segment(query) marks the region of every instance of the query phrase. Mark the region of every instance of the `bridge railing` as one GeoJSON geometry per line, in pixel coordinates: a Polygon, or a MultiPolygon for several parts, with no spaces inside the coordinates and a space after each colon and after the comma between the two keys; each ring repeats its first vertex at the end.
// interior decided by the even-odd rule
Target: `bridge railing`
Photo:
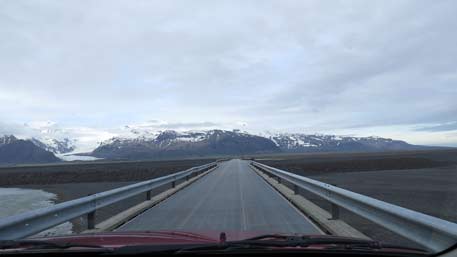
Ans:
{"type": "Polygon", "coordinates": [[[146,199],[151,199],[151,190],[170,183],[174,187],[177,181],[183,179],[187,180],[193,175],[198,174],[217,166],[216,162],[192,168],[180,172],[118,188],[69,201],[57,204],[52,206],[30,211],[20,214],[0,219],[0,240],[11,240],[18,239],[30,236],[70,220],[87,214],[89,230],[95,227],[95,211],[101,208],[139,194],[146,192],[146,199]]]}
{"type": "Polygon", "coordinates": [[[457,224],[382,201],[360,194],[325,183],[278,169],[256,162],[251,162],[251,165],[277,179],[280,184],[283,180],[293,184],[295,194],[301,189],[308,191],[332,203],[332,212],[333,218],[338,218],[338,208],[340,207],[369,220],[430,250],[436,252],[441,251],[450,247],[457,243],[457,224]]]}

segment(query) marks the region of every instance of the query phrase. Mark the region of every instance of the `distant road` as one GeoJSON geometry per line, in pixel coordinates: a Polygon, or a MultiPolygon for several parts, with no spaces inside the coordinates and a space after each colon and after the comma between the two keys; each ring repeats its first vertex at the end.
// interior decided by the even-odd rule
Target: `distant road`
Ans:
{"type": "Polygon", "coordinates": [[[264,232],[289,233],[320,234],[321,232],[303,215],[260,177],[250,169],[248,161],[238,160],[232,160],[221,163],[218,168],[189,186],[180,191],[163,202],[152,208],[120,227],[117,231],[162,230],[207,231],[241,231],[264,232]]]}

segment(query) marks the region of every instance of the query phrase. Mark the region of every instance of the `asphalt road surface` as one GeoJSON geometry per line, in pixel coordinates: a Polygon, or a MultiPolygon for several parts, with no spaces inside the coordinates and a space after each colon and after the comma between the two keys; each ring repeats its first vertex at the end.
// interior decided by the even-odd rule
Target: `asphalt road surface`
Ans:
{"type": "Polygon", "coordinates": [[[220,164],[218,168],[172,196],[168,199],[138,216],[116,230],[121,231],[168,230],[193,231],[236,231],[315,234],[321,234],[320,230],[313,224],[285,199],[252,170],[250,169],[248,161],[238,160],[231,160],[220,164]]]}

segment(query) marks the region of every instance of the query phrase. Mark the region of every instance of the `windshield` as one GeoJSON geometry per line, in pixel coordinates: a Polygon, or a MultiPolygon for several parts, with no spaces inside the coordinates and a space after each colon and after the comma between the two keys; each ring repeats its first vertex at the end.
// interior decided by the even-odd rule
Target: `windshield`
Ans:
{"type": "Polygon", "coordinates": [[[360,251],[409,255],[439,253],[452,248],[457,242],[457,36],[457,2],[389,1],[116,1],[0,0],[0,252],[15,249],[59,250],[120,248],[140,245],[159,248],[127,248],[133,251],[177,250],[176,245],[186,246],[185,251],[197,251],[281,250],[360,251]]]}

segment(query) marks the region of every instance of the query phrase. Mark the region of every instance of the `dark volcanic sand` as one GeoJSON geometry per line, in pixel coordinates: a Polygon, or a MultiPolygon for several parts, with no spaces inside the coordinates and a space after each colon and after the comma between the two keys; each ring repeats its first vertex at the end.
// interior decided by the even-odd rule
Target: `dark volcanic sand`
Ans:
{"type": "Polygon", "coordinates": [[[160,161],[142,161],[120,162],[92,162],[60,164],[46,165],[6,167],[0,167],[0,187],[8,187],[19,185],[43,185],[73,183],[100,182],[124,182],[145,180],[166,175],[171,173],[181,171],[193,167],[209,163],[215,161],[212,159],[196,159],[192,160],[160,161]]]}

